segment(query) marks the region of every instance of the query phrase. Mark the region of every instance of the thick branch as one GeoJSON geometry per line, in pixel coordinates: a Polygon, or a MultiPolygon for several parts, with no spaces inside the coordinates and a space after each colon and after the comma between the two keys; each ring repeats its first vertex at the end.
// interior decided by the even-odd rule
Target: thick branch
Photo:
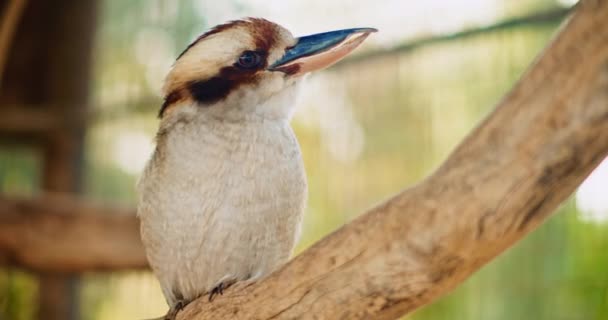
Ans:
{"type": "Polygon", "coordinates": [[[608,153],[608,1],[584,1],[555,40],[496,109],[452,154],[437,172],[415,187],[403,192],[330,235],[294,259],[288,264],[262,281],[246,287],[237,285],[211,303],[204,297],[190,304],[177,319],[395,319],[433,301],[456,286],[475,271],[519,240],[545,220],[608,153]]]}
{"type": "Polygon", "coordinates": [[[108,208],[84,203],[67,197],[47,195],[34,200],[14,199],[0,196],[0,264],[16,266],[32,270],[47,272],[78,272],[135,268],[145,268],[147,264],[142,244],[139,238],[139,224],[132,209],[108,208]]]}

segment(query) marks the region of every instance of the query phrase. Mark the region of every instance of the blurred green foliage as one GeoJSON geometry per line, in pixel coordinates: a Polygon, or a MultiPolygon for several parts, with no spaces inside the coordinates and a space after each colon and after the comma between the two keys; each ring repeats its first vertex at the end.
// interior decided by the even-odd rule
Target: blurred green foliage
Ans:
{"type": "MultiPolygon", "coordinates": [[[[5,194],[25,196],[34,194],[37,190],[40,178],[40,166],[38,154],[32,148],[20,147],[14,145],[10,145],[0,150],[0,192],[5,194]]],[[[0,320],[6,319],[13,320],[22,320],[33,319],[35,309],[30,307],[36,303],[37,286],[33,277],[27,273],[12,269],[0,269],[0,320]]]]}

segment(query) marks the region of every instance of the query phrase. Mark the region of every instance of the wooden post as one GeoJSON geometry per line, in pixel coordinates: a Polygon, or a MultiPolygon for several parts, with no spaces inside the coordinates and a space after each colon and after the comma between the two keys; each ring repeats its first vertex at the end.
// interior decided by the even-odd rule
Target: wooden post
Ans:
{"type": "MultiPolygon", "coordinates": [[[[73,115],[82,114],[88,103],[91,51],[93,46],[96,12],[96,1],[62,0],[60,1],[31,1],[26,4],[22,17],[18,24],[2,76],[2,86],[0,94],[0,105],[25,105],[63,115],[73,115]]],[[[36,137],[43,159],[42,189],[49,191],[72,192],[79,192],[81,188],[81,169],[85,128],[85,123],[72,122],[78,125],[59,127],[36,137]]],[[[74,276],[48,273],[40,275],[38,319],[53,320],[77,319],[78,313],[76,294],[77,282],[74,276]]]]}

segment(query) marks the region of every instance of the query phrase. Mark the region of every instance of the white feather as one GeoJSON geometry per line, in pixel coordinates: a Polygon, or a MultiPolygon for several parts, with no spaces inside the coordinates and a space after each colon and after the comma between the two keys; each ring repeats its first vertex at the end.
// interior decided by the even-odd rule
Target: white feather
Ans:
{"type": "Polygon", "coordinates": [[[157,275],[169,304],[173,306],[180,300],[189,301],[210,291],[223,280],[243,280],[266,275],[289,258],[298,236],[306,199],[306,181],[299,146],[287,119],[291,110],[283,104],[293,100],[293,90],[284,90],[274,99],[270,99],[265,105],[255,106],[256,110],[264,110],[239,119],[217,119],[209,113],[197,112],[197,105],[180,106],[165,124],[158,139],[158,146],[139,183],[140,201],[138,211],[141,221],[142,237],[151,266],[157,275]]]}

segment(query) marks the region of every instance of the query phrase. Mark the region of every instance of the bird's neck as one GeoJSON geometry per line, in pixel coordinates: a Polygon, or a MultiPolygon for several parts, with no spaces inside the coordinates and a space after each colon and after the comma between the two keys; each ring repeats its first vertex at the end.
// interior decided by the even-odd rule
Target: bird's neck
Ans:
{"type": "Polygon", "coordinates": [[[159,169],[157,172],[166,179],[188,179],[191,175],[202,176],[213,173],[208,170],[236,170],[236,168],[251,168],[252,172],[256,171],[258,167],[271,163],[277,163],[276,157],[300,160],[299,146],[287,119],[280,119],[252,118],[247,121],[223,121],[209,117],[198,117],[189,121],[176,122],[169,132],[159,133],[157,140],[157,147],[151,165],[159,169]]]}
{"type": "Polygon", "coordinates": [[[222,149],[239,148],[248,145],[279,143],[287,137],[291,141],[293,135],[289,123],[289,118],[285,116],[279,117],[271,117],[254,113],[215,114],[210,112],[201,112],[200,106],[193,105],[178,109],[180,113],[171,114],[170,118],[164,119],[157,135],[157,148],[170,153],[176,153],[178,157],[215,147],[222,149]]]}

